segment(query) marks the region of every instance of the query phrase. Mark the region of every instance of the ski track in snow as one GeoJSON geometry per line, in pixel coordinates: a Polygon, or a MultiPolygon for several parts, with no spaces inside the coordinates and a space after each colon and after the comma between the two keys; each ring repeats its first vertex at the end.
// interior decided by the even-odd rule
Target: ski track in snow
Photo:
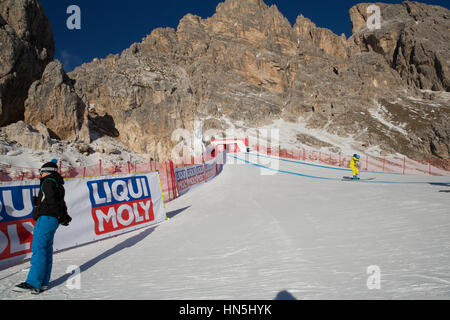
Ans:
{"type": "MultiPolygon", "coordinates": [[[[29,262],[0,271],[0,299],[261,299],[266,300],[273,299],[284,289],[298,299],[450,299],[450,199],[446,193],[438,192],[446,186],[423,184],[375,184],[314,179],[290,174],[273,172],[229,157],[229,162],[220,176],[165,205],[170,220],[157,226],[141,229],[109,239],[55,254],[51,289],[37,296],[11,292],[12,287],[26,279],[29,262]],[[67,282],[69,275],[65,272],[71,264],[81,268],[81,289],[68,289],[67,282]],[[381,289],[369,290],[367,267],[377,265],[381,272],[381,289]]],[[[342,177],[347,172],[281,161],[278,168],[283,171],[334,178],[342,177]]],[[[362,173],[380,180],[411,182],[448,182],[449,177],[437,177],[362,173]]],[[[245,154],[235,155],[252,163],[270,164],[271,159],[245,154]]]]}

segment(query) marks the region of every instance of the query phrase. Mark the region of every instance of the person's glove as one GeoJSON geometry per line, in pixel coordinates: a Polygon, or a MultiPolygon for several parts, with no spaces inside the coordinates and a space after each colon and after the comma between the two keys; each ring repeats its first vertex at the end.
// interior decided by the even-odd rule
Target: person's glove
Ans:
{"type": "Polygon", "coordinates": [[[32,199],[34,208],[35,207],[39,206],[38,205],[38,199],[40,199],[36,196],[33,196],[32,199]]]}
{"type": "Polygon", "coordinates": [[[72,219],[69,215],[65,215],[61,217],[60,216],[59,223],[64,226],[68,226],[69,224],[72,220],[72,219]]]}
{"type": "Polygon", "coordinates": [[[33,206],[32,217],[34,221],[37,221],[38,218],[37,214],[38,216],[38,208],[39,204],[38,202],[38,198],[37,196],[33,196],[32,200],[33,206]]]}

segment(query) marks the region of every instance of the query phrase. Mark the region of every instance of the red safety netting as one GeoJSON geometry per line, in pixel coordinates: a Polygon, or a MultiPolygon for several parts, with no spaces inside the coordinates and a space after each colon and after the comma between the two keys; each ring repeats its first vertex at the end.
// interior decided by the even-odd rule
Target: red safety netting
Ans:
{"type": "MultiPolygon", "coordinates": [[[[362,170],[391,173],[410,174],[419,174],[445,176],[450,175],[450,159],[437,159],[433,158],[414,160],[404,157],[375,157],[367,155],[361,155],[360,163],[362,170]]],[[[299,150],[274,149],[258,145],[254,145],[253,149],[258,152],[269,155],[283,158],[322,163],[338,167],[348,167],[351,159],[352,155],[347,155],[330,153],[326,153],[318,151],[306,150],[305,149],[299,150]]]]}
{"type": "MultiPolygon", "coordinates": [[[[158,171],[160,175],[161,183],[164,199],[167,203],[177,197],[177,190],[175,177],[173,171],[173,164],[171,161],[161,162],[150,161],[146,163],[123,163],[112,166],[103,166],[100,160],[98,165],[87,166],[83,167],[75,167],[60,165],[59,170],[60,174],[65,178],[93,177],[118,174],[139,173],[139,172],[158,171]]],[[[32,180],[38,180],[40,177],[38,168],[30,168],[10,166],[2,166],[0,169],[0,181],[5,182],[11,181],[32,180]]]]}
{"type": "MultiPolygon", "coordinates": [[[[101,161],[96,165],[81,167],[77,167],[67,166],[59,162],[59,172],[63,178],[70,178],[93,177],[118,174],[125,174],[154,171],[158,171],[160,175],[162,191],[165,202],[169,202],[178,196],[177,184],[174,172],[174,168],[179,168],[189,166],[198,163],[203,163],[211,159],[216,155],[213,151],[213,155],[209,154],[200,156],[198,158],[190,157],[175,165],[173,161],[158,162],[152,160],[145,163],[133,163],[129,162],[117,164],[112,166],[105,166],[101,161]]],[[[29,168],[4,165],[0,167],[0,181],[5,182],[11,181],[34,180],[38,180],[40,177],[38,168],[29,168]]]]}

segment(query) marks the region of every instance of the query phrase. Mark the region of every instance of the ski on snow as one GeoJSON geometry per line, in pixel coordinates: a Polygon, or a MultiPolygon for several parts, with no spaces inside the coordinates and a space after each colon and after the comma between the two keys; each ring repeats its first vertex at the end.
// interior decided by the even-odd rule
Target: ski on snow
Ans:
{"type": "Polygon", "coordinates": [[[345,177],[345,175],[342,179],[342,181],[369,181],[377,179],[373,177],[374,178],[365,178],[355,179],[352,177],[345,177]]]}

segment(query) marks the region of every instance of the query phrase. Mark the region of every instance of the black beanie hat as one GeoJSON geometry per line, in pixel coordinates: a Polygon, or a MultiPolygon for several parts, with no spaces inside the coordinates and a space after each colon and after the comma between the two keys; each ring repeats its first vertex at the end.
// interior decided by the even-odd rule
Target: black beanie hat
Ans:
{"type": "Polygon", "coordinates": [[[54,172],[58,172],[58,168],[56,163],[52,162],[48,162],[43,165],[40,170],[42,172],[48,172],[50,173],[54,172]]]}

